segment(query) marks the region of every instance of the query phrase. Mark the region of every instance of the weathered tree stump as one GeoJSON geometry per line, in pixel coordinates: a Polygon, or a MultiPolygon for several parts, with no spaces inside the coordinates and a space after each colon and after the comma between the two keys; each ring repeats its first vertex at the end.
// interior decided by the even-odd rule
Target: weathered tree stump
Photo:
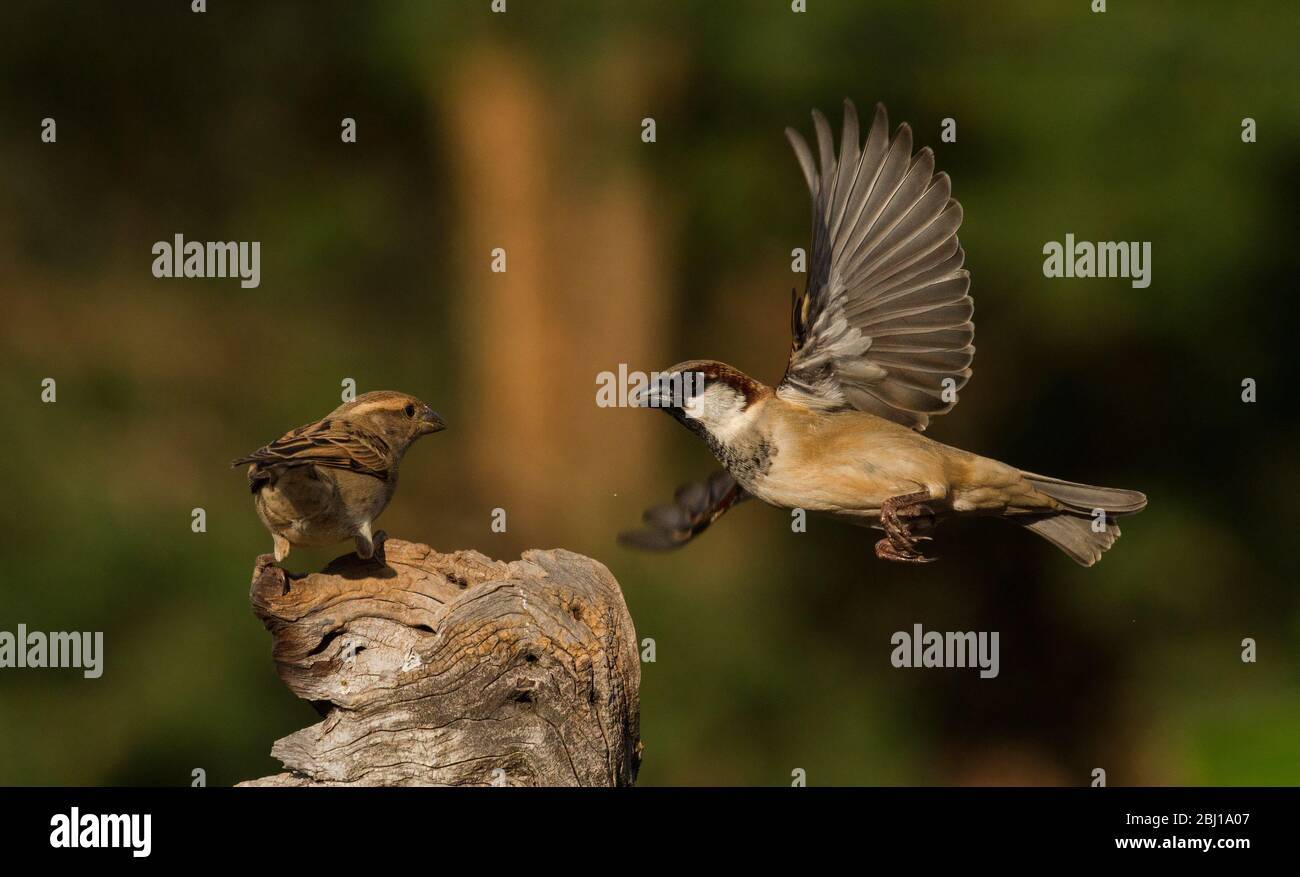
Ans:
{"type": "Polygon", "coordinates": [[[277,741],[271,750],[288,772],[240,784],[254,786],[392,785],[556,785],[625,786],[634,783],[639,763],[639,655],[634,628],[616,580],[602,563],[564,550],[531,550],[510,564],[470,551],[441,554],[426,546],[389,538],[369,562],[351,554],[336,559],[320,572],[296,577],[259,557],[250,592],[252,608],[273,636],[273,655],[281,679],[293,693],[316,704],[325,720],[277,741]]]}

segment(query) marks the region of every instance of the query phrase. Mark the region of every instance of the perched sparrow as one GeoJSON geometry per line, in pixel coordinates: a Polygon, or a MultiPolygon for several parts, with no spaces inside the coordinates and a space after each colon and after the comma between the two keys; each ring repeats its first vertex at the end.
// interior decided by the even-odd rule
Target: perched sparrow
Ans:
{"type": "Polygon", "coordinates": [[[934,174],[934,154],[927,148],[913,156],[911,131],[905,124],[890,138],[885,110],[878,104],[865,143],[860,145],[856,108],[847,100],[838,157],[826,118],[814,111],[820,171],[804,138],[786,129],[813,198],[812,249],[806,291],[793,300],[793,344],[783,381],[774,389],[720,362],[703,360],[676,364],[643,394],[638,404],[663,408],[707,443],[726,471],[678,491],[675,503],[648,510],[645,529],[622,534],[620,541],[639,548],[662,549],[683,545],[738,502],[753,496],[775,506],[820,512],[885,530],[875,552],[882,559],[916,562],[933,560],[916,550],[939,519],[980,514],[1005,518],[1033,530],[1088,567],[1120,536],[1115,517],[1143,510],[1147,499],[1140,492],[1076,484],[1032,473],[928,439],[921,434],[931,417],[948,412],[971,373],[973,329],[969,280],[956,234],[962,215],[946,174],[934,174]]]}
{"type": "Polygon", "coordinates": [[[390,391],[374,391],[342,405],[321,420],[293,430],[270,444],[233,462],[231,467],[249,464],[248,478],[258,515],[273,537],[275,561],[285,560],[292,545],[311,546],[355,539],[357,554],[366,559],[373,555],[375,538],[370,527],[389,502],[396,487],[399,464],[410,445],[420,437],[446,428],[439,415],[414,396],[390,391]]]}

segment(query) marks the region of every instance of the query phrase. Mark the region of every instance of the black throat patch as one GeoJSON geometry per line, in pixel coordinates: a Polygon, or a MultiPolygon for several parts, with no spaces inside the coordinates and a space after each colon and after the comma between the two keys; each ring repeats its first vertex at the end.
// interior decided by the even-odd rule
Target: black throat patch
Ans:
{"type": "Polygon", "coordinates": [[[767,474],[778,449],[766,437],[756,432],[729,443],[723,443],[698,420],[687,416],[679,407],[663,409],[690,431],[705,441],[711,451],[732,477],[744,486],[750,486],[767,474]]]}
{"type": "Polygon", "coordinates": [[[711,449],[730,474],[742,485],[751,486],[764,477],[770,469],[776,450],[765,438],[760,440],[739,445],[725,446],[715,442],[710,442],[711,449]]]}
{"type": "Polygon", "coordinates": [[[751,486],[767,474],[778,449],[764,436],[757,435],[729,443],[722,443],[698,421],[681,416],[680,421],[689,429],[704,440],[711,451],[732,477],[743,486],[751,486]]]}

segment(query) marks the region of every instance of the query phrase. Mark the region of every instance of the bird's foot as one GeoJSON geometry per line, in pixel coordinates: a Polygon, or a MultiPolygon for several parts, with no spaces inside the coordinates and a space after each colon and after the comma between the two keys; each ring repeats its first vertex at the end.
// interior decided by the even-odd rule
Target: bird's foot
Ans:
{"type": "Polygon", "coordinates": [[[919,563],[930,562],[936,559],[922,555],[917,549],[917,542],[931,541],[931,537],[916,534],[916,530],[931,530],[934,524],[934,511],[923,502],[932,498],[927,490],[887,498],[881,506],[881,524],[888,538],[878,541],[875,548],[878,557],[889,560],[919,563]]]}
{"type": "Polygon", "coordinates": [[[284,536],[277,534],[273,534],[273,541],[274,559],[276,563],[281,562],[286,559],[290,551],[290,543],[284,536]]]}
{"type": "MultiPolygon", "coordinates": [[[[877,557],[882,559],[901,562],[920,563],[927,563],[936,560],[937,558],[925,556],[913,548],[901,547],[887,537],[875,543],[875,552],[877,557]]],[[[920,537],[926,540],[930,537],[920,537]]]]}
{"type": "Polygon", "coordinates": [[[370,560],[379,552],[382,560],[382,544],[388,537],[385,531],[381,530],[375,531],[372,536],[370,523],[366,522],[358,531],[354,537],[357,555],[364,560],[370,560]]]}

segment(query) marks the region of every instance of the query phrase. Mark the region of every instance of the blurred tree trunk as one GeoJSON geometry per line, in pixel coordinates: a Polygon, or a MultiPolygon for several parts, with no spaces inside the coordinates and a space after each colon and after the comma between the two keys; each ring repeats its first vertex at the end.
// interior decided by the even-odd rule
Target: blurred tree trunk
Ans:
{"type": "Polygon", "coordinates": [[[530,67],[524,55],[483,44],[467,50],[452,67],[458,74],[440,86],[462,257],[458,275],[466,280],[458,298],[462,338],[465,428],[480,437],[470,463],[473,488],[492,506],[507,507],[516,520],[547,522],[548,539],[570,540],[607,515],[613,494],[647,486],[645,467],[627,464],[654,458],[661,432],[651,429],[639,412],[610,411],[596,406],[597,375],[626,363],[633,370],[650,371],[665,366],[672,271],[663,208],[636,162],[608,158],[656,147],[640,143],[640,121],[652,103],[636,83],[650,74],[633,64],[611,76],[591,75],[585,101],[565,104],[543,71],[530,67]],[[507,252],[507,271],[493,274],[489,266],[495,247],[507,252]],[[609,149],[609,138],[623,138],[627,150],[609,149]]]}

